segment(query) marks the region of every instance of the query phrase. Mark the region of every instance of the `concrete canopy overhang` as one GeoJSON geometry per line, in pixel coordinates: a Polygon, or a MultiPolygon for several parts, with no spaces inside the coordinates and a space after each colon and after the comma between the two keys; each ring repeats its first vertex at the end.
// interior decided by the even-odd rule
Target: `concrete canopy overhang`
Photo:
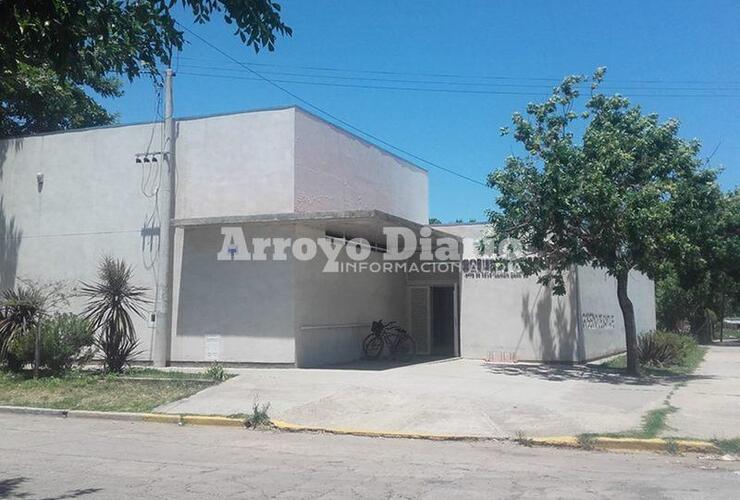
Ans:
{"type": "Polygon", "coordinates": [[[263,224],[293,224],[311,227],[325,232],[329,235],[348,239],[355,238],[366,238],[370,243],[384,245],[386,240],[383,228],[398,227],[410,229],[416,234],[418,244],[421,228],[428,227],[431,231],[431,237],[434,242],[441,238],[453,239],[461,246],[462,238],[426,225],[421,224],[378,210],[352,210],[346,211],[265,214],[177,219],[172,220],[173,227],[192,228],[210,226],[225,226],[263,224]]]}

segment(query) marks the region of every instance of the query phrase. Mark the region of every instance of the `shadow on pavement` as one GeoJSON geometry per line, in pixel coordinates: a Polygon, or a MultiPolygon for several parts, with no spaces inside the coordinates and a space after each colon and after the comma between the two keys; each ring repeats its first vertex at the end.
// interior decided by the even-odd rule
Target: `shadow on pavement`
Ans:
{"type": "Polygon", "coordinates": [[[29,496],[29,494],[20,493],[18,494],[14,493],[17,488],[23,483],[27,481],[27,478],[21,477],[15,477],[17,478],[0,479],[0,498],[10,498],[12,494],[12,496],[18,498],[23,498],[29,496]]]}
{"type": "Polygon", "coordinates": [[[101,488],[86,488],[84,489],[78,489],[69,491],[58,496],[50,497],[44,497],[44,500],[59,500],[75,498],[87,495],[96,493],[102,490],[101,488]]]}
{"type": "MultiPolygon", "coordinates": [[[[17,478],[0,479],[0,498],[36,498],[36,495],[20,491],[17,491],[22,484],[27,482],[29,478],[21,477],[15,477],[17,478]]],[[[102,490],[100,488],[87,488],[83,489],[77,489],[68,491],[57,496],[43,497],[43,500],[59,500],[77,498],[82,496],[96,493],[102,490]]]]}
{"type": "Polygon", "coordinates": [[[639,385],[643,386],[656,385],[668,385],[680,382],[711,377],[695,375],[682,375],[668,376],[646,375],[637,377],[628,375],[619,370],[592,366],[578,365],[536,364],[504,364],[484,363],[490,373],[514,376],[524,376],[553,381],[564,381],[577,380],[596,383],[603,383],[619,385],[639,385]]]}
{"type": "Polygon", "coordinates": [[[347,363],[329,365],[325,365],[314,367],[311,369],[343,370],[378,371],[389,370],[413,365],[442,362],[458,359],[450,356],[431,356],[421,355],[408,362],[393,361],[387,358],[372,360],[362,359],[347,363]]]}

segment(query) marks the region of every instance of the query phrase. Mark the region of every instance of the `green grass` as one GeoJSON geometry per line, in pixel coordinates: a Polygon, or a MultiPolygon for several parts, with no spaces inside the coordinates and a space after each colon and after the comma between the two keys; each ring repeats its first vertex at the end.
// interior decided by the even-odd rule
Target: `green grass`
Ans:
{"type": "MultiPolygon", "coordinates": [[[[659,367],[655,366],[641,366],[640,370],[642,374],[647,375],[667,377],[676,376],[684,376],[692,373],[696,370],[703,360],[706,353],[706,347],[697,346],[686,353],[678,364],[659,367]]],[[[614,357],[602,365],[607,368],[615,370],[626,370],[626,354],[614,357]]]]}
{"type": "Polygon", "coordinates": [[[716,439],[712,441],[716,446],[720,448],[723,452],[729,454],[740,455],[740,438],[735,438],[733,439],[716,439]]]}
{"type": "Polygon", "coordinates": [[[594,438],[599,437],[630,438],[647,439],[656,438],[663,431],[668,428],[667,421],[668,416],[679,409],[667,403],[664,406],[648,412],[642,417],[642,423],[640,428],[631,430],[614,433],[585,433],[578,436],[579,443],[583,449],[592,449],[594,438]]]}
{"type": "Polygon", "coordinates": [[[635,432],[629,437],[646,438],[655,438],[663,431],[667,429],[667,416],[675,412],[679,409],[667,403],[665,406],[648,412],[643,416],[641,429],[635,432]]]}
{"type": "MultiPolygon", "coordinates": [[[[736,339],[740,338],[740,329],[725,329],[722,335],[723,339],[736,339]]],[[[718,339],[719,337],[719,332],[715,334],[718,339]]]]}
{"type": "Polygon", "coordinates": [[[133,380],[125,376],[105,375],[81,372],[74,372],[60,377],[44,377],[34,380],[27,373],[17,374],[0,373],[0,405],[27,406],[63,409],[77,409],[107,411],[147,412],[162,404],[168,403],[191,395],[214,384],[211,380],[196,381],[179,379],[175,377],[159,380],[133,380]]]}
{"type": "Polygon", "coordinates": [[[579,445],[582,449],[587,450],[593,450],[595,446],[595,442],[597,436],[593,434],[581,434],[577,436],[579,445]]]}

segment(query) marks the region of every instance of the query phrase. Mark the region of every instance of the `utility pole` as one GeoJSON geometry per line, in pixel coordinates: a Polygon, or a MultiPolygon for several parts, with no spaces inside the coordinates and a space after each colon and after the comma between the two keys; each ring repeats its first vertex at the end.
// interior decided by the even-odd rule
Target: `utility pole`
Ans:
{"type": "Polygon", "coordinates": [[[152,358],[154,366],[166,366],[168,361],[169,353],[171,322],[171,298],[172,248],[173,236],[170,222],[174,215],[175,157],[175,132],[173,116],[173,70],[168,68],[165,75],[164,132],[163,164],[160,173],[159,185],[157,197],[160,224],[159,235],[159,245],[156,280],[155,327],[152,350],[152,358]]]}

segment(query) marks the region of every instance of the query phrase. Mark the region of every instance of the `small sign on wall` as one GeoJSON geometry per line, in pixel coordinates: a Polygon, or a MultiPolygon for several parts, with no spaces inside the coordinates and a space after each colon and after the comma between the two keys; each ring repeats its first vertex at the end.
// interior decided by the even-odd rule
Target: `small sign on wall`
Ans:
{"type": "Polygon", "coordinates": [[[221,336],[205,336],[205,361],[218,361],[221,356],[221,336]]]}

